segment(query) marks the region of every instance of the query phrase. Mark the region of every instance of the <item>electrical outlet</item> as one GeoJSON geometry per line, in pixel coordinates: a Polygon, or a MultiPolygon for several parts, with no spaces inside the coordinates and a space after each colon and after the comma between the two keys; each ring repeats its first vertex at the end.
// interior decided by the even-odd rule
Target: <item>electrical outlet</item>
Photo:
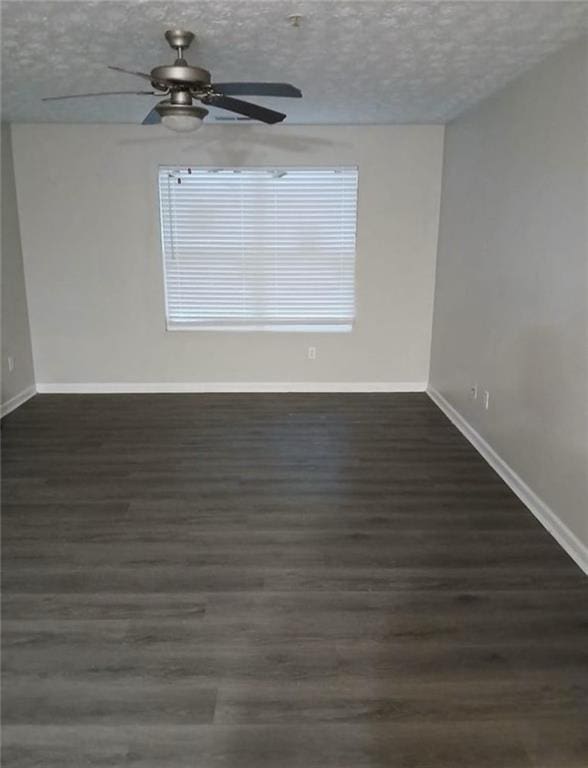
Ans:
{"type": "Polygon", "coordinates": [[[484,389],[483,398],[483,405],[486,411],[489,409],[490,395],[489,391],[485,390],[484,389]]]}
{"type": "Polygon", "coordinates": [[[474,384],[470,389],[470,395],[473,400],[477,400],[478,396],[478,388],[477,384],[474,384]]]}
{"type": "Polygon", "coordinates": [[[11,373],[14,369],[15,365],[14,357],[10,356],[8,356],[7,360],[9,373],[10,371],[11,373]]]}
{"type": "Polygon", "coordinates": [[[316,347],[312,346],[310,346],[307,353],[308,359],[312,360],[316,359],[316,347]]]}

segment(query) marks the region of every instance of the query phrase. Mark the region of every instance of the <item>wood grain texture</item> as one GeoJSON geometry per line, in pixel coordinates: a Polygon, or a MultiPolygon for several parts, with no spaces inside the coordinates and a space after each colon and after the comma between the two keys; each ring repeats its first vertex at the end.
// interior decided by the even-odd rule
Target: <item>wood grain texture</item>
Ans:
{"type": "Polygon", "coordinates": [[[104,766],[222,768],[584,768],[588,763],[588,584],[581,572],[425,395],[226,395],[38,396],[3,420],[3,764],[6,768],[104,766]]]}

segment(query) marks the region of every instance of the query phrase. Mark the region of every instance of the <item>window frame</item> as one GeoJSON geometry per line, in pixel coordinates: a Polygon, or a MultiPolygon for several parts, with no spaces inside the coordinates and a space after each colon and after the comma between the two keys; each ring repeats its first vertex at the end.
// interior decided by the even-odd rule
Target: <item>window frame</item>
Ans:
{"type": "Polygon", "coordinates": [[[163,282],[165,323],[165,332],[226,332],[249,333],[266,332],[285,333],[350,333],[354,331],[357,318],[357,271],[359,208],[359,164],[291,166],[293,165],[261,165],[231,166],[167,163],[162,163],[157,166],[155,189],[158,212],[159,240],[163,282]],[[162,170],[177,169],[181,170],[189,168],[204,171],[296,171],[331,170],[354,171],[356,175],[356,190],[354,227],[355,241],[353,271],[353,293],[354,297],[353,316],[349,323],[344,324],[294,323],[290,322],[278,323],[256,323],[242,324],[224,323],[217,321],[188,324],[175,323],[169,316],[168,291],[168,282],[163,222],[163,203],[160,191],[160,176],[162,170]]]}

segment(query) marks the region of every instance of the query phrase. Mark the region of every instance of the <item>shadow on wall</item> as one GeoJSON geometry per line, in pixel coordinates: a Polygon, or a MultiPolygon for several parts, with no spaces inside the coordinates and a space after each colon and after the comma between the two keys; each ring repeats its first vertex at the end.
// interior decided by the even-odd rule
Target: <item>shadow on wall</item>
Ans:
{"type": "MultiPolygon", "coordinates": [[[[197,138],[182,145],[181,152],[188,152],[206,150],[210,155],[210,161],[223,166],[231,165],[242,166],[247,164],[247,160],[252,150],[263,148],[296,154],[328,146],[333,146],[334,142],[324,138],[304,136],[295,136],[268,129],[264,126],[240,126],[230,135],[224,130],[229,126],[222,126],[222,133],[207,131],[205,126],[202,131],[197,133],[197,138]]],[[[178,143],[178,135],[166,131],[166,135],[150,136],[143,138],[123,139],[117,143],[121,146],[127,146],[163,143],[178,143]]],[[[337,142],[338,146],[346,146],[347,143],[337,142]]]]}

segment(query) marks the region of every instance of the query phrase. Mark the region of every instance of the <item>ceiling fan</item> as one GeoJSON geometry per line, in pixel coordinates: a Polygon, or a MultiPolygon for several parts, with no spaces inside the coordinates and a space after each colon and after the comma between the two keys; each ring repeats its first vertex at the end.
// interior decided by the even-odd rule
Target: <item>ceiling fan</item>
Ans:
{"type": "Polygon", "coordinates": [[[164,32],[166,39],[177,54],[173,65],[156,66],[150,73],[137,72],[114,66],[107,67],[116,71],[134,75],[148,81],[155,90],[145,91],[117,91],[76,94],[43,98],[43,101],[115,95],[164,95],[168,97],[157,104],[143,120],[142,125],[161,123],[170,129],[179,132],[193,131],[201,125],[209,111],[203,106],[195,105],[194,101],[220,108],[268,124],[280,123],[287,115],[234,97],[243,95],[289,97],[299,98],[303,95],[299,89],[288,83],[254,82],[211,83],[211,74],[206,69],[189,65],[183,55],[194,39],[194,34],[190,31],[175,29],[164,32]]]}

